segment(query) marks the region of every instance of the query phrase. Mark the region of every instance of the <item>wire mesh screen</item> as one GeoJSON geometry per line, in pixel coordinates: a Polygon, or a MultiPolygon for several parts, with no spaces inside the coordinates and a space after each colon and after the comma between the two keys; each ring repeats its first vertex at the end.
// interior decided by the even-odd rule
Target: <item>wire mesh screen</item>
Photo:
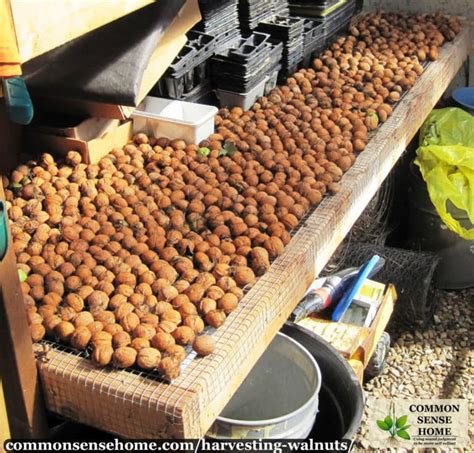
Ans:
{"type": "MultiPolygon", "coordinates": [[[[405,146],[421,124],[423,116],[428,114],[438,89],[446,85],[458,62],[449,57],[453,53],[448,44],[447,50],[442,50],[440,59],[427,69],[427,73],[415,85],[409,99],[405,99],[394,111],[393,115],[377,133],[376,140],[372,140],[342,181],[340,192],[323,200],[316,210],[303,220],[285,251],[272,265],[270,270],[258,280],[223,326],[214,333],[217,345],[214,354],[191,361],[183,374],[170,384],[157,380],[155,375],[134,371],[95,368],[91,361],[55,344],[44,359],[38,361],[48,408],[54,412],[129,438],[190,437],[201,437],[235,391],[266,346],[287,318],[315,276],[324,266],[400,156],[405,146]],[[439,77],[435,91],[430,78],[439,77]],[[416,110],[416,118],[410,113],[416,110]]],[[[391,255],[372,239],[374,249],[365,251],[366,255],[346,257],[345,264],[350,259],[362,261],[368,254],[378,253],[387,258],[387,271],[391,265],[398,280],[392,279],[402,296],[398,305],[420,312],[420,301],[429,300],[421,282],[428,279],[433,261],[420,261],[421,255],[391,255]],[[418,294],[405,299],[405,294],[418,294]],[[402,275],[401,270],[411,269],[402,275]]]]}
{"type": "Polygon", "coordinates": [[[424,323],[431,318],[436,302],[436,292],[432,284],[432,279],[440,258],[431,253],[393,248],[378,244],[352,243],[345,254],[341,263],[342,267],[360,266],[366,262],[375,254],[385,258],[386,262],[383,269],[373,278],[386,284],[391,283],[395,285],[398,295],[398,299],[395,310],[395,319],[409,325],[424,323]]]}

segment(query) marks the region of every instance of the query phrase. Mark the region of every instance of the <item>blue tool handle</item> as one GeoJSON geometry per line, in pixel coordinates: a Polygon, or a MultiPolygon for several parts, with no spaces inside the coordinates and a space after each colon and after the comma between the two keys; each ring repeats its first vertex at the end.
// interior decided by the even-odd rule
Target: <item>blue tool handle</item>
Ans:
{"type": "Polygon", "coordinates": [[[0,262],[2,261],[6,254],[8,246],[8,236],[7,225],[6,208],[4,202],[0,199],[0,262]]]}
{"type": "Polygon", "coordinates": [[[11,121],[23,125],[27,125],[32,121],[34,114],[33,105],[30,96],[23,78],[18,76],[13,78],[2,79],[2,85],[7,113],[11,121]]]}
{"type": "Polygon", "coordinates": [[[368,276],[369,276],[380,259],[379,255],[374,255],[367,264],[362,267],[348,290],[344,295],[334,311],[331,319],[335,322],[339,322],[342,317],[347,310],[358,291],[368,276]]]}

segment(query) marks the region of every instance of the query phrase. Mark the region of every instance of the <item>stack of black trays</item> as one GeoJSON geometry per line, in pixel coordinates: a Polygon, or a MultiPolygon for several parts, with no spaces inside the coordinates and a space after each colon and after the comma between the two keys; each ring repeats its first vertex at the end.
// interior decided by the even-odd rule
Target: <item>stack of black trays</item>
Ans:
{"type": "Polygon", "coordinates": [[[290,14],[295,16],[308,18],[312,20],[323,27],[327,45],[333,42],[335,38],[342,32],[347,30],[353,17],[356,13],[356,0],[289,0],[290,6],[290,14]]]}
{"type": "Polygon", "coordinates": [[[199,0],[199,5],[202,17],[202,20],[195,26],[195,30],[200,31],[215,36],[224,35],[232,31],[235,31],[239,28],[235,25],[238,23],[238,0],[199,0]]]}
{"type": "Polygon", "coordinates": [[[275,44],[279,43],[283,43],[283,52],[281,64],[282,68],[280,78],[285,77],[289,74],[293,73],[298,67],[303,58],[304,42],[304,20],[296,17],[288,17],[276,16],[259,24],[257,30],[260,32],[271,34],[271,42],[275,44]]]}
{"type": "Polygon", "coordinates": [[[186,100],[189,93],[194,92],[196,88],[203,89],[208,78],[208,60],[215,50],[216,46],[216,38],[206,34],[195,31],[190,31],[187,36],[188,41],[179,54],[153,89],[151,94],[174,99],[186,100]]]}
{"type": "Polygon", "coordinates": [[[335,10],[326,16],[325,28],[326,40],[329,45],[337,36],[343,32],[347,31],[350,25],[350,23],[356,12],[356,0],[347,0],[345,4],[335,10]]]}
{"type": "Polygon", "coordinates": [[[304,19],[304,55],[302,63],[302,67],[309,67],[313,58],[320,54],[326,47],[326,37],[324,29],[324,24],[315,21],[311,19],[304,19]]]}
{"type": "Polygon", "coordinates": [[[312,18],[318,18],[323,17],[324,12],[328,10],[336,5],[342,1],[340,0],[289,0],[289,4],[290,14],[296,16],[312,18]]]}
{"type": "Polygon", "coordinates": [[[262,33],[252,33],[249,37],[240,39],[233,43],[231,47],[223,51],[218,51],[211,59],[211,79],[214,88],[237,93],[246,93],[265,79],[269,69],[274,63],[273,59],[278,57],[274,55],[272,43],[269,42],[270,35],[262,33]]]}
{"type": "Polygon", "coordinates": [[[285,17],[289,15],[289,5],[288,0],[273,0],[272,4],[273,6],[273,15],[276,16],[281,16],[285,17]]]}
{"type": "Polygon", "coordinates": [[[274,6],[275,0],[240,0],[239,5],[239,19],[242,33],[247,34],[256,28],[260,22],[270,19],[274,14],[274,6]]]}

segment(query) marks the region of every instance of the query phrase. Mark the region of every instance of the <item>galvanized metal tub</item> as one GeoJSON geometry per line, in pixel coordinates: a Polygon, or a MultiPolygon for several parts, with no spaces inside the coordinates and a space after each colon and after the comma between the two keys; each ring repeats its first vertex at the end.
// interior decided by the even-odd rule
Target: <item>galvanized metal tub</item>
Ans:
{"type": "Polygon", "coordinates": [[[318,396],[321,386],[321,372],[313,356],[300,344],[286,335],[279,332],[215,422],[207,434],[208,437],[218,439],[287,439],[305,439],[313,428],[318,410],[318,396]]]}

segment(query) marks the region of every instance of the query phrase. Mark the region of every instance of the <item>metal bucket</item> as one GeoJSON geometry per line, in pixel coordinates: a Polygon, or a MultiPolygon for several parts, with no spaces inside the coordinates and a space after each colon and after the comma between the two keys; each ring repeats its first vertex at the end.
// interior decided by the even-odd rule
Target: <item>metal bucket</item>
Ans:
{"type": "Polygon", "coordinates": [[[287,322],[281,330],[299,343],[315,358],[321,371],[322,379],[322,385],[318,396],[319,404],[317,420],[308,438],[318,442],[352,439],[359,429],[364,409],[364,401],[363,390],[352,368],[346,359],[331,345],[318,335],[302,327],[291,322],[287,322]]]}
{"type": "MultiPolygon", "coordinates": [[[[474,240],[465,240],[452,231],[444,224],[430,200],[427,188],[416,165],[411,162],[409,176],[409,233],[411,245],[416,248],[437,253],[441,259],[435,274],[435,283],[438,288],[449,289],[460,289],[474,286],[474,274],[472,270],[474,266],[474,240]]],[[[458,209],[448,201],[447,207],[452,216],[460,222],[464,228],[473,228],[466,213],[458,209]]]]}
{"type": "Polygon", "coordinates": [[[279,332],[217,419],[207,434],[211,439],[302,439],[307,437],[312,430],[318,410],[318,396],[321,386],[321,372],[313,356],[300,344],[286,335],[279,332]]]}

